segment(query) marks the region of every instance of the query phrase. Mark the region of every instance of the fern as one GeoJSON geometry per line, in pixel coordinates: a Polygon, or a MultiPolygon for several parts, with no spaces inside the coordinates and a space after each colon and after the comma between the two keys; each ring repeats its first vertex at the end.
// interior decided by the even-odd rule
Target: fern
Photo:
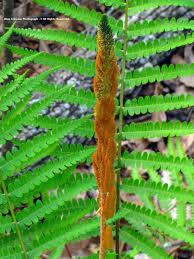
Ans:
{"type": "Polygon", "coordinates": [[[136,86],[143,85],[148,83],[159,82],[165,79],[166,80],[174,79],[180,76],[183,77],[193,75],[194,63],[191,64],[185,64],[183,65],[179,64],[175,66],[171,64],[170,66],[164,65],[161,67],[157,66],[152,68],[144,68],[141,72],[137,70],[133,72],[127,72],[126,79],[126,85],[128,88],[132,88],[136,86]]]}
{"type": "Polygon", "coordinates": [[[157,195],[160,197],[172,198],[176,197],[179,200],[185,202],[189,202],[193,203],[194,201],[193,192],[189,190],[188,190],[178,187],[171,185],[169,188],[167,184],[163,185],[161,183],[157,183],[149,181],[140,180],[124,180],[121,186],[121,189],[129,193],[136,193],[141,196],[152,195],[152,196],[157,195]]]}
{"type": "Polygon", "coordinates": [[[148,255],[152,256],[152,258],[162,258],[160,259],[167,258],[173,258],[169,256],[164,250],[159,247],[155,245],[156,244],[144,236],[139,234],[135,231],[132,229],[128,227],[123,227],[121,233],[121,239],[126,243],[132,244],[133,246],[134,247],[141,251],[145,251],[148,255]]]}
{"type": "Polygon", "coordinates": [[[176,223],[176,222],[164,215],[157,213],[154,211],[143,208],[140,207],[135,205],[129,204],[125,204],[120,210],[109,222],[110,223],[114,221],[119,218],[123,218],[124,217],[130,223],[131,218],[136,218],[140,219],[150,226],[152,228],[155,230],[160,230],[158,231],[163,232],[169,236],[173,236],[178,239],[181,239],[192,244],[193,246],[194,242],[194,239],[192,233],[187,231],[182,227],[178,227],[176,223]]]}
{"type": "Polygon", "coordinates": [[[189,30],[194,28],[194,24],[193,20],[183,19],[182,18],[176,19],[174,17],[170,19],[166,18],[162,19],[159,18],[154,20],[149,20],[151,21],[144,20],[142,23],[138,21],[135,23],[133,23],[129,24],[128,31],[129,29],[128,36],[128,37],[132,37],[130,38],[141,36],[171,31],[181,31],[185,29],[189,30]]]}
{"type": "Polygon", "coordinates": [[[1,36],[0,41],[0,56],[1,54],[3,49],[6,43],[10,37],[12,35],[15,24],[16,23],[14,23],[5,34],[1,36]]]}
{"type": "Polygon", "coordinates": [[[171,137],[176,136],[180,136],[185,135],[194,134],[194,126],[192,122],[191,121],[188,125],[186,122],[182,123],[178,121],[172,122],[174,121],[169,121],[171,122],[165,122],[159,123],[161,122],[152,123],[154,122],[138,123],[131,123],[130,125],[126,125],[123,130],[123,137],[128,139],[139,138],[148,138],[161,137],[165,137],[169,136],[171,137]]]}
{"type": "Polygon", "coordinates": [[[58,66],[62,66],[68,70],[70,70],[74,72],[78,72],[83,75],[93,76],[94,74],[94,66],[95,66],[94,62],[90,61],[89,59],[85,59],[79,58],[79,59],[72,57],[65,56],[46,53],[44,52],[39,52],[28,49],[20,48],[22,47],[11,46],[7,45],[8,48],[13,52],[19,55],[26,57],[30,55],[34,55],[38,54],[37,58],[34,58],[34,62],[37,63],[52,67],[57,65],[58,66]]]}
{"type": "Polygon", "coordinates": [[[17,70],[21,68],[28,63],[34,60],[39,54],[39,53],[34,54],[36,55],[32,55],[16,61],[6,65],[1,69],[0,74],[0,83],[2,83],[6,78],[7,80],[8,76],[13,75],[17,70]]]}
{"type": "Polygon", "coordinates": [[[176,2],[172,0],[157,0],[153,2],[154,1],[148,0],[132,0],[128,11],[129,14],[133,14],[138,13],[143,11],[148,10],[152,8],[157,8],[160,6],[168,6],[172,5],[176,6],[193,7],[194,7],[194,4],[192,0],[183,1],[179,0],[176,0],[176,2]]]}
{"type": "Polygon", "coordinates": [[[157,96],[146,96],[145,98],[141,97],[137,99],[127,100],[124,107],[123,106],[123,111],[125,115],[129,114],[131,116],[140,114],[144,114],[148,112],[150,113],[155,112],[171,110],[183,108],[186,108],[194,105],[194,100],[193,96],[189,95],[185,96],[183,95],[177,96],[179,95],[172,95],[168,94],[164,96],[161,95],[157,96]]]}
{"type": "Polygon", "coordinates": [[[130,71],[128,61],[168,51],[194,42],[194,21],[188,19],[162,18],[133,22],[128,25],[128,15],[134,14],[162,6],[171,6],[194,7],[193,0],[182,1],[160,0],[153,1],[147,0],[118,1],[114,0],[100,0],[96,2],[109,7],[112,14],[124,13],[124,21],[109,14],[106,18],[103,13],[82,6],[59,0],[33,0],[38,4],[94,27],[100,26],[98,35],[53,29],[45,29],[17,28],[13,25],[0,39],[0,53],[4,47],[22,58],[4,66],[0,72],[0,83],[4,84],[0,91],[0,144],[6,149],[8,141],[13,147],[0,158],[0,234],[0,258],[38,258],[48,251],[50,258],[59,258],[62,254],[65,245],[100,235],[101,247],[105,239],[105,251],[113,247],[113,236],[115,236],[116,251],[101,252],[84,258],[133,258],[142,251],[153,258],[171,258],[165,249],[164,243],[170,238],[186,241],[188,250],[194,243],[192,232],[193,219],[189,221],[186,216],[186,210],[188,205],[193,207],[194,202],[193,193],[194,187],[193,160],[187,157],[179,139],[176,139],[175,145],[170,137],[186,136],[194,133],[193,123],[176,121],[132,123],[124,125],[123,116],[128,116],[186,108],[194,106],[194,99],[192,95],[183,95],[171,94],[130,98],[124,103],[125,89],[156,82],[193,75],[194,64],[163,65],[130,71]],[[53,42],[85,49],[91,54],[98,53],[96,62],[91,58],[58,55],[7,44],[8,39],[14,33],[24,37],[53,42]],[[168,154],[138,152],[122,152],[122,140],[145,138],[168,137],[168,154]],[[47,82],[48,75],[60,69],[64,69],[88,77],[94,77],[94,92],[81,86],[59,85],[47,82]],[[95,107],[94,113],[78,119],[54,117],[44,111],[57,102],[65,102],[89,108],[95,107]],[[52,68],[40,74],[29,78],[26,71],[20,76],[17,71],[31,61],[52,68]],[[97,148],[87,139],[88,145],[74,144],[69,145],[65,143],[68,136],[79,136],[90,139],[95,136],[99,139],[97,148]],[[166,38],[166,34],[158,40],[139,41],[136,37],[173,31],[182,31],[181,35],[166,38]],[[120,207],[119,198],[120,189],[130,195],[134,195],[141,201],[141,207],[124,201],[120,207]],[[100,187],[98,202],[94,199],[79,199],[82,194],[100,187]],[[19,135],[27,127],[38,128],[38,135],[23,139],[19,135]],[[172,221],[168,202],[176,198],[177,219],[172,221]],[[120,186],[120,172],[123,167],[132,169],[131,179],[124,179],[120,186]],[[172,185],[162,184],[160,171],[169,170],[172,185]],[[121,241],[133,247],[129,252],[119,254],[119,232],[121,241]],[[97,184],[92,171],[83,172],[82,163],[90,166],[93,161],[97,184]],[[121,77],[117,80],[117,55],[122,66],[121,77]],[[115,99],[117,85],[121,81],[120,100],[115,99]],[[118,132],[115,136],[116,125],[113,117],[119,114],[118,132]],[[114,162],[116,153],[114,138],[118,143],[118,163],[114,162]],[[101,221],[105,235],[100,234],[100,223],[99,216],[107,219],[101,221]],[[109,175],[115,171],[117,175],[116,191],[113,177],[109,175]],[[148,180],[142,179],[142,168],[148,173],[148,180]],[[35,103],[32,98],[37,93],[42,97],[35,103]],[[122,218],[126,220],[119,223],[122,218]],[[115,50],[114,45],[113,35],[115,40],[115,50]],[[156,198],[159,204],[155,204],[156,198]],[[116,228],[112,225],[116,222],[116,228]],[[97,212],[99,206],[101,211],[97,212]],[[108,201],[106,205],[103,201],[108,201]]]}

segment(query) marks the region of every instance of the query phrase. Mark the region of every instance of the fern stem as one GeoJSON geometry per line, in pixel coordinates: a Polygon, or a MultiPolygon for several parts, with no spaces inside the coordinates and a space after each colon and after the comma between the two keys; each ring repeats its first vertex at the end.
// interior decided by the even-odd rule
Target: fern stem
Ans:
{"type": "Polygon", "coordinates": [[[14,208],[10,199],[9,196],[5,183],[3,179],[2,174],[0,174],[0,179],[3,191],[7,199],[9,206],[12,218],[14,222],[16,229],[16,230],[19,240],[22,251],[23,249],[24,257],[25,259],[29,259],[25,245],[23,241],[22,235],[17,221],[15,216],[14,209],[14,208]]]}
{"type": "MultiPolygon", "coordinates": [[[[123,120],[123,107],[125,84],[125,72],[126,62],[127,42],[127,36],[128,18],[128,14],[129,0],[126,0],[125,16],[124,29],[124,44],[123,53],[122,64],[121,81],[120,98],[119,117],[119,126],[118,145],[118,166],[119,170],[117,170],[117,174],[116,189],[117,193],[116,208],[116,213],[119,209],[120,205],[120,180],[121,156],[122,140],[123,120]]],[[[119,247],[119,238],[120,240],[119,234],[120,226],[120,222],[118,219],[116,222],[116,248],[116,258],[119,259],[119,252],[120,254],[119,247]]]]}

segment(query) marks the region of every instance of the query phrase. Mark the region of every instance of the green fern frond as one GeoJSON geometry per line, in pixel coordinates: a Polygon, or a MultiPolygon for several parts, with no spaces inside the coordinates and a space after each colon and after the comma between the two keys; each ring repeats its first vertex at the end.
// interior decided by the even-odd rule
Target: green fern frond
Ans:
{"type": "Polygon", "coordinates": [[[11,45],[6,45],[8,49],[10,49],[12,52],[22,56],[26,57],[33,54],[39,53],[39,56],[38,56],[34,58],[34,62],[40,64],[53,67],[54,66],[59,66],[63,67],[63,68],[74,72],[78,72],[83,75],[85,75],[89,77],[93,77],[95,73],[95,62],[92,61],[88,59],[78,58],[60,55],[51,54],[44,52],[40,52],[29,49],[19,47],[11,45]]]}
{"type": "Polygon", "coordinates": [[[158,246],[151,240],[145,236],[141,234],[141,235],[136,231],[126,226],[122,228],[121,231],[120,235],[122,240],[123,241],[128,244],[147,254],[153,258],[162,258],[160,259],[169,258],[173,258],[167,254],[164,249],[163,249],[158,246]]]}
{"type": "MultiPolygon", "coordinates": [[[[42,165],[41,167],[34,170],[33,173],[29,172],[23,175],[12,182],[11,179],[8,183],[9,196],[13,199],[15,198],[15,202],[17,202],[17,198],[21,198],[25,194],[29,192],[32,194],[32,192],[36,187],[36,191],[38,191],[37,185],[38,186],[45,182],[45,189],[46,187],[46,182],[50,179],[55,178],[56,185],[59,177],[54,177],[58,174],[60,175],[62,170],[63,171],[67,169],[84,161],[95,152],[95,147],[91,146],[73,145],[69,145],[71,146],[66,145],[60,150],[55,149],[54,155],[56,156],[56,160],[51,160],[46,164],[42,165]]],[[[63,183],[68,180],[71,174],[65,173],[64,177],[61,176],[61,180],[63,183]]],[[[5,204],[6,200],[5,198],[5,194],[0,194],[0,204],[5,204]]],[[[50,185],[47,186],[50,187],[50,185]]]]}
{"type": "MultiPolygon", "coordinates": [[[[51,117],[45,116],[41,116],[33,120],[32,124],[34,127],[38,127],[46,129],[50,129],[54,130],[62,128],[66,125],[66,123],[70,121],[70,119],[53,118],[51,117]]],[[[85,120],[85,122],[77,128],[71,132],[71,135],[75,135],[83,137],[89,137],[89,138],[93,137],[94,133],[94,128],[93,121],[89,119],[87,120],[85,120]]]]}
{"type": "Polygon", "coordinates": [[[36,55],[28,55],[28,56],[23,58],[23,59],[18,60],[11,63],[5,65],[5,67],[4,65],[0,71],[0,83],[2,83],[6,78],[7,80],[8,76],[13,75],[17,70],[21,68],[28,63],[35,60],[39,55],[39,53],[34,54],[36,55]]]}
{"type": "Polygon", "coordinates": [[[161,19],[161,18],[149,21],[145,20],[142,22],[137,21],[136,23],[130,23],[128,29],[128,36],[132,38],[136,37],[141,36],[159,33],[171,31],[181,31],[186,29],[190,30],[191,28],[193,31],[194,27],[194,22],[193,20],[185,19],[181,18],[177,19],[173,18],[167,18],[161,19]]]}
{"type": "Polygon", "coordinates": [[[171,185],[169,188],[167,184],[166,184],[151,182],[153,181],[137,180],[128,180],[124,179],[122,182],[121,189],[122,190],[129,193],[136,193],[141,196],[145,196],[150,195],[152,196],[157,195],[162,197],[171,198],[173,199],[176,198],[181,201],[185,202],[189,202],[193,203],[194,199],[193,192],[176,186],[171,185]]]}
{"type": "Polygon", "coordinates": [[[122,161],[125,166],[130,166],[133,168],[137,168],[152,169],[157,170],[159,169],[164,170],[168,170],[173,172],[177,172],[182,171],[184,174],[186,178],[187,183],[189,184],[191,189],[194,190],[194,186],[193,161],[189,159],[185,158],[181,159],[177,157],[162,155],[160,153],[156,153],[152,152],[148,154],[148,153],[133,152],[129,154],[128,152],[125,152],[122,158],[122,161]]]}
{"type": "Polygon", "coordinates": [[[2,170],[3,174],[3,178],[5,179],[9,176],[11,176],[25,167],[26,166],[30,165],[29,162],[29,158],[30,158],[36,157],[37,161],[40,155],[41,158],[41,151],[47,148],[51,145],[57,142],[63,138],[66,135],[70,134],[75,128],[80,126],[84,121],[87,117],[76,120],[72,120],[68,123],[66,123],[65,127],[55,130],[51,132],[47,132],[46,134],[42,134],[39,136],[34,137],[32,140],[29,140],[22,144],[19,149],[14,149],[12,153],[7,152],[6,158],[0,157],[0,169],[2,170]],[[21,167],[22,164],[22,168],[21,167]]]}
{"type": "Polygon", "coordinates": [[[187,135],[194,134],[194,124],[191,122],[188,123],[186,122],[181,123],[180,121],[172,121],[168,122],[153,122],[133,123],[128,124],[130,125],[125,125],[123,129],[123,137],[127,139],[149,138],[161,137],[165,137],[170,136],[170,137],[187,135]]]}
{"type": "Polygon", "coordinates": [[[13,77],[15,78],[8,83],[2,87],[0,89],[0,101],[3,97],[5,98],[9,93],[13,91],[21,85],[24,80],[26,75],[26,73],[20,75],[14,74],[13,77]]]}
{"type": "MultiPolygon", "coordinates": [[[[31,94],[34,89],[35,88],[39,87],[46,78],[52,73],[56,71],[61,67],[57,66],[40,74],[39,75],[34,77],[28,78],[24,80],[24,74],[20,77],[16,77],[15,81],[11,82],[8,86],[7,88],[5,85],[5,90],[2,90],[1,94],[0,111],[0,115],[2,111],[7,111],[11,105],[12,107],[14,103],[15,104],[18,104],[16,103],[21,102],[21,99],[30,94],[31,94]]],[[[2,127],[4,128],[6,124],[2,124],[3,126],[2,127]]],[[[8,121],[4,120],[3,123],[7,122],[8,121]]]]}
{"type": "Polygon", "coordinates": [[[3,49],[6,43],[9,39],[13,32],[13,31],[15,24],[14,22],[7,32],[0,37],[0,56],[1,54],[3,49]]]}
{"type": "Polygon", "coordinates": [[[183,34],[179,36],[168,38],[169,39],[162,37],[164,38],[159,39],[151,40],[147,42],[146,43],[142,41],[142,42],[134,44],[135,45],[128,46],[127,51],[127,58],[128,60],[145,57],[158,53],[166,51],[168,51],[177,47],[190,44],[194,42],[194,32],[193,34],[189,34],[185,35],[183,34]]]}
{"type": "Polygon", "coordinates": [[[73,32],[67,32],[63,30],[53,29],[33,29],[29,28],[25,29],[21,28],[16,28],[12,30],[14,31],[13,32],[20,35],[41,40],[55,41],[56,42],[71,46],[76,46],[82,48],[86,48],[92,51],[95,51],[97,46],[96,45],[96,38],[89,35],[73,32]]]}
{"type": "Polygon", "coordinates": [[[154,96],[139,97],[138,99],[135,98],[131,100],[127,100],[124,107],[123,108],[124,115],[130,114],[128,115],[132,116],[135,115],[144,114],[148,112],[151,113],[155,112],[171,110],[183,108],[186,108],[194,105],[194,97],[190,95],[179,95],[181,96],[168,94],[163,96],[162,95],[154,96]]]}
{"type": "Polygon", "coordinates": [[[164,233],[177,239],[183,240],[190,243],[192,246],[194,243],[194,238],[191,232],[190,232],[184,228],[177,225],[176,222],[171,219],[171,218],[151,210],[138,206],[131,204],[124,204],[120,210],[113,218],[108,221],[108,223],[111,223],[117,220],[117,219],[124,218],[130,223],[130,218],[136,218],[140,219],[151,227],[152,229],[157,230],[164,233]]]}
{"type": "MultiPolygon", "coordinates": [[[[22,130],[24,126],[26,126],[30,124],[33,124],[33,121],[37,115],[41,113],[43,109],[45,109],[56,101],[61,99],[66,91],[67,90],[63,88],[59,89],[57,89],[51,94],[42,100],[38,102],[33,104],[22,113],[22,115],[19,114],[10,120],[10,115],[12,118],[12,114],[15,113],[17,108],[12,109],[5,115],[0,123],[1,126],[2,124],[2,130],[0,130],[0,134],[1,134],[0,138],[0,142],[4,142],[6,138],[10,140],[18,134],[18,131],[22,130]]],[[[27,85],[27,91],[30,86],[31,86],[30,90],[31,90],[36,86],[38,82],[37,83],[36,78],[34,83],[33,81],[31,85],[27,85]]],[[[23,95],[26,92],[24,91],[23,95]]],[[[18,95],[17,93],[16,96],[18,95]]]]}
{"type": "MultiPolygon", "coordinates": [[[[35,203],[37,204],[33,204],[28,208],[26,208],[16,214],[16,219],[20,227],[21,226],[29,226],[34,223],[36,223],[42,219],[54,213],[59,209],[62,210],[62,206],[65,206],[67,201],[69,201],[76,197],[78,195],[82,193],[91,189],[96,186],[95,179],[93,176],[91,177],[86,176],[85,178],[83,175],[83,179],[81,181],[77,180],[71,181],[68,182],[64,185],[62,190],[58,190],[56,196],[52,195],[48,197],[44,196],[43,202],[39,200],[35,203]]],[[[15,230],[15,226],[14,222],[8,223],[6,218],[4,225],[4,221],[2,218],[0,229],[1,234],[5,231],[11,232],[10,231],[11,228],[14,232],[15,230]]]]}
{"type": "MultiPolygon", "coordinates": [[[[30,258],[37,258],[46,251],[66,244],[85,239],[87,239],[93,236],[94,237],[98,235],[99,227],[100,223],[98,218],[88,220],[84,220],[75,224],[70,225],[72,226],[67,225],[68,218],[64,217],[62,218],[54,218],[47,223],[44,223],[40,225],[37,224],[36,232],[33,233],[33,228],[28,231],[28,235],[25,237],[27,244],[28,254],[30,258]],[[45,234],[43,229],[42,232],[38,231],[38,227],[42,229],[41,226],[44,226],[44,229],[48,228],[48,233],[45,234]],[[53,229],[53,225],[57,225],[56,229],[53,229]],[[49,230],[50,227],[50,232],[49,230]]],[[[19,258],[21,252],[18,245],[15,245],[14,250],[12,246],[4,246],[4,249],[0,250],[0,258],[19,258]]],[[[71,222],[71,217],[70,220],[71,222]]]]}
{"type": "Polygon", "coordinates": [[[65,85],[58,85],[50,84],[44,83],[46,84],[42,84],[39,88],[38,86],[37,91],[39,91],[45,94],[54,94],[57,89],[64,88],[67,90],[65,91],[64,92],[62,96],[61,94],[60,100],[66,102],[74,104],[84,105],[88,107],[89,108],[94,107],[96,100],[94,93],[90,90],[84,90],[83,88],[79,89],[77,89],[73,86],[65,85]]]}
{"type": "Polygon", "coordinates": [[[127,71],[125,83],[126,81],[126,87],[131,88],[135,87],[136,86],[147,84],[148,82],[152,83],[157,82],[159,82],[165,79],[166,80],[174,79],[180,76],[183,77],[187,76],[191,76],[193,73],[194,67],[194,63],[190,63],[192,64],[177,64],[175,67],[172,63],[169,67],[166,64],[161,67],[157,66],[148,68],[145,68],[141,71],[135,70],[132,72],[128,72],[127,71]]]}
{"type": "Polygon", "coordinates": [[[157,8],[161,6],[180,6],[193,8],[194,7],[194,3],[192,0],[188,0],[184,1],[180,0],[172,1],[174,0],[154,0],[156,1],[148,0],[132,0],[128,9],[128,14],[131,15],[137,14],[137,13],[145,11],[153,8],[157,8]]]}

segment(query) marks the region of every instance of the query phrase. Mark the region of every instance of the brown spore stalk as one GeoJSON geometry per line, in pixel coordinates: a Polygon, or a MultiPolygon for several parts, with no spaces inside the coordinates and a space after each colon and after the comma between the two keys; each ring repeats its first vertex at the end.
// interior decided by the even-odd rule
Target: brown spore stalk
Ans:
{"type": "Polygon", "coordinates": [[[99,27],[97,40],[98,46],[98,51],[96,61],[96,76],[94,79],[94,90],[96,98],[94,127],[97,139],[97,150],[93,156],[93,165],[99,191],[99,203],[101,218],[101,229],[100,252],[100,259],[105,259],[106,249],[113,249],[114,244],[112,231],[112,227],[106,224],[107,219],[111,218],[115,214],[116,204],[115,172],[114,171],[114,161],[116,157],[116,147],[115,136],[116,132],[115,111],[115,98],[118,86],[118,79],[119,69],[117,63],[117,58],[115,53],[114,42],[111,28],[109,26],[107,17],[103,14],[99,27]]]}

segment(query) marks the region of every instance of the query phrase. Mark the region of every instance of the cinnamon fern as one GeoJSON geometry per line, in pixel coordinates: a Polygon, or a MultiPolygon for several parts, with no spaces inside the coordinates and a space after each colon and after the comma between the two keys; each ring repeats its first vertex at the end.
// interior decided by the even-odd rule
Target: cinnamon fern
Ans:
{"type": "Polygon", "coordinates": [[[46,253],[49,258],[60,258],[69,244],[96,237],[101,243],[99,251],[85,258],[133,258],[142,251],[152,258],[174,258],[165,248],[173,240],[179,240],[190,250],[194,244],[193,228],[194,180],[194,166],[192,156],[188,157],[183,148],[179,137],[194,134],[194,125],[192,121],[184,121],[172,120],[163,122],[157,121],[132,122],[135,117],[143,114],[170,111],[194,107],[194,96],[190,94],[176,94],[171,92],[164,95],[144,96],[126,99],[127,94],[137,87],[153,87],[152,83],[166,81],[194,75],[194,63],[186,64],[165,64],[131,70],[129,62],[162,53],[194,43],[194,22],[190,19],[169,17],[134,22],[127,17],[162,7],[174,7],[194,8],[194,1],[170,0],[95,0],[100,4],[124,14],[126,21],[81,5],[77,6],[71,1],[51,0],[33,0],[34,4],[44,7],[90,26],[98,30],[97,35],[54,29],[21,28],[14,24],[0,38],[0,55],[6,47],[17,56],[12,63],[4,65],[0,71],[0,117],[0,143],[1,147],[0,168],[0,258],[39,258],[46,253]],[[7,43],[8,39],[16,34],[36,40],[49,41],[85,50],[90,53],[89,58],[44,52],[7,43]],[[166,138],[168,147],[165,153],[122,149],[122,141],[133,139],[151,139],[153,138],[166,138]],[[47,79],[51,74],[62,69],[94,80],[94,88],[85,90],[83,85],[77,86],[50,83],[47,79]],[[78,118],[55,117],[48,114],[47,110],[58,102],[81,106],[94,111],[78,118]],[[24,66],[30,62],[43,65],[46,71],[30,76],[24,66]],[[73,143],[69,145],[68,139],[75,136],[86,139],[85,144],[73,143]],[[120,191],[122,197],[132,195],[137,198],[139,204],[124,201],[119,197],[120,191]],[[131,176],[120,181],[120,169],[131,169],[131,176]],[[170,185],[164,184],[162,176],[164,171],[168,171],[171,182],[170,185]],[[30,128],[37,129],[37,134],[24,138],[24,132],[30,128]],[[97,198],[84,198],[92,190],[98,190],[97,198]],[[120,241],[129,245],[132,249],[121,252],[120,241]],[[164,34],[158,39],[140,40],[145,36],[159,35],[164,34]],[[171,201],[175,201],[176,216],[172,217],[171,201]],[[166,32],[173,32],[173,37],[166,37],[166,32]],[[142,177],[142,170],[147,173],[148,178],[142,177]],[[40,95],[37,102],[33,98],[36,94],[40,95]],[[96,61],[91,57],[96,53],[96,61]],[[193,211],[188,216],[188,208],[193,211]],[[116,99],[119,92],[120,100],[116,99]]]}

